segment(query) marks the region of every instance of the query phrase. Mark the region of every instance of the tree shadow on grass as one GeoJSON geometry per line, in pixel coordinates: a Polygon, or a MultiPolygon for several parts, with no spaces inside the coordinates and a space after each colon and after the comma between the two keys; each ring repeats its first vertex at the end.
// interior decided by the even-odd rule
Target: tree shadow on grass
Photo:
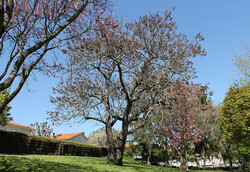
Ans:
{"type": "Polygon", "coordinates": [[[39,159],[32,159],[24,157],[18,156],[0,156],[0,171],[4,171],[8,172],[17,171],[42,171],[78,171],[98,171],[97,169],[91,166],[84,167],[72,164],[62,163],[47,161],[46,161],[39,159]]]}
{"type": "Polygon", "coordinates": [[[174,167],[168,167],[153,165],[146,165],[148,164],[144,161],[135,161],[132,160],[128,161],[124,161],[124,167],[126,167],[133,170],[133,171],[148,172],[167,172],[165,171],[170,172],[180,172],[182,171],[178,168],[174,167]]]}
{"type": "Polygon", "coordinates": [[[149,166],[145,164],[147,163],[141,162],[124,162],[124,167],[126,167],[132,170],[136,171],[140,171],[144,172],[145,171],[150,172],[148,171],[152,172],[150,171],[155,172],[153,171],[158,172],[164,171],[164,172],[169,170],[170,171],[177,171],[175,170],[170,169],[170,170],[164,167],[157,166],[151,165],[149,166]]]}

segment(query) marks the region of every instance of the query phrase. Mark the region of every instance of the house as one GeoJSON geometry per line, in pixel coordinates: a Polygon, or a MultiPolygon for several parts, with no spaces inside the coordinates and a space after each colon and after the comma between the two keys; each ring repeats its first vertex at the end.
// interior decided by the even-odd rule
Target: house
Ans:
{"type": "Polygon", "coordinates": [[[87,138],[84,133],[85,132],[79,132],[77,133],[61,134],[50,136],[50,138],[53,138],[61,140],[65,140],[69,141],[82,143],[86,143],[87,138]]]}
{"type": "Polygon", "coordinates": [[[27,126],[12,122],[11,123],[10,121],[6,123],[8,124],[4,126],[0,125],[0,130],[5,131],[17,132],[27,134],[32,134],[32,131],[36,129],[27,126]]]}

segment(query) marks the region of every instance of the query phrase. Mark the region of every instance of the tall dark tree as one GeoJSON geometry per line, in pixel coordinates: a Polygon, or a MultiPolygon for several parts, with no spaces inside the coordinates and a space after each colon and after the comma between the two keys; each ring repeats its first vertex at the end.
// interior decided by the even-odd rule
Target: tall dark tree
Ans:
{"type": "Polygon", "coordinates": [[[177,78],[188,79],[196,74],[189,58],[205,54],[199,43],[203,38],[200,34],[196,35],[194,40],[190,41],[186,35],[177,32],[177,27],[171,15],[171,12],[165,12],[164,16],[157,14],[147,15],[140,17],[138,21],[127,23],[123,26],[117,27],[102,25],[97,29],[91,31],[87,35],[69,43],[67,53],[69,57],[68,70],[64,73],[58,86],[54,88],[55,96],[51,98],[51,102],[57,105],[55,111],[50,112],[50,119],[55,123],[61,124],[72,119],[89,120],[94,120],[100,122],[105,126],[107,138],[108,158],[108,164],[117,165],[122,165],[123,152],[127,136],[143,126],[143,122],[137,125],[136,121],[140,118],[146,121],[154,108],[153,104],[157,101],[158,90],[169,85],[169,81],[173,80],[177,78]],[[116,123],[121,123],[121,130],[118,135],[114,138],[113,128],[116,123]],[[131,123],[135,123],[134,127],[130,127],[131,123]]]}
{"type": "MultiPolygon", "coordinates": [[[[218,127],[218,121],[219,115],[217,106],[212,104],[204,109],[199,109],[199,110],[196,115],[196,125],[201,131],[201,141],[195,144],[196,152],[197,153],[201,154],[203,159],[203,165],[205,171],[206,164],[206,160],[212,157],[218,157],[219,155],[219,150],[220,135],[218,127]]],[[[205,106],[201,107],[204,108],[204,107],[205,106]]]]}
{"type": "Polygon", "coordinates": [[[143,120],[144,124],[143,128],[137,130],[133,133],[134,141],[140,144],[143,144],[145,148],[147,156],[147,165],[151,165],[152,163],[152,157],[154,146],[157,142],[157,137],[158,135],[157,128],[154,124],[154,120],[151,118],[153,117],[152,115],[145,123],[143,120]]]}
{"type": "Polygon", "coordinates": [[[195,114],[196,123],[195,125],[201,132],[201,141],[195,144],[195,149],[196,153],[199,153],[203,159],[203,165],[205,171],[207,157],[208,158],[219,155],[219,149],[220,135],[218,127],[218,120],[219,116],[218,107],[212,102],[211,97],[213,93],[214,92],[208,92],[208,86],[206,85],[204,86],[200,86],[201,90],[201,95],[200,102],[199,106],[196,107],[195,114]]]}

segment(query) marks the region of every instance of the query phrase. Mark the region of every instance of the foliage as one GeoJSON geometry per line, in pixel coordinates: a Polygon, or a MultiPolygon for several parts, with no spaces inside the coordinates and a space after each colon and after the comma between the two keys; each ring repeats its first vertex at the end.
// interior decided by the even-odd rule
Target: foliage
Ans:
{"type": "MultiPolygon", "coordinates": [[[[8,122],[6,121],[11,121],[12,119],[10,116],[9,109],[10,111],[11,107],[9,104],[4,108],[3,112],[0,113],[0,125],[4,125],[8,122]]],[[[8,97],[10,93],[8,89],[4,89],[6,90],[0,91],[0,104],[5,101],[6,97],[8,97]]]]}
{"type": "Polygon", "coordinates": [[[133,145],[129,145],[131,146],[125,150],[128,151],[130,156],[135,155],[145,155],[147,158],[147,164],[149,165],[153,164],[157,161],[165,162],[167,167],[168,165],[169,167],[169,160],[172,159],[177,159],[177,152],[174,150],[170,149],[168,142],[167,143],[166,135],[163,135],[158,131],[160,127],[161,123],[158,122],[159,120],[158,116],[154,115],[152,115],[145,123],[143,128],[136,130],[133,134],[134,139],[132,140],[137,144],[133,145]]]}
{"type": "Polygon", "coordinates": [[[239,159],[240,160],[242,158],[246,160],[249,160],[250,150],[250,140],[249,127],[250,121],[249,123],[250,115],[250,85],[249,83],[243,86],[239,86],[235,85],[230,87],[228,91],[220,109],[220,113],[221,113],[219,120],[219,126],[224,139],[227,143],[228,144],[232,145],[231,148],[234,148],[234,153],[239,159]]]}
{"type": "Polygon", "coordinates": [[[4,109],[15,97],[19,93],[30,74],[36,70],[53,75],[55,70],[62,68],[62,58],[58,59],[55,57],[51,58],[51,54],[46,58],[47,53],[52,50],[61,47],[67,40],[72,39],[76,36],[83,35],[88,29],[96,24],[101,22],[105,23],[105,13],[107,0],[95,0],[91,1],[85,0],[5,0],[0,0],[0,55],[1,59],[0,78],[0,92],[12,86],[13,91],[0,105],[0,113],[2,113],[4,109]],[[82,30],[78,30],[77,34],[72,36],[72,32],[77,26],[81,26],[82,30]]]}
{"type": "MultiPolygon", "coordinates": [[[[154,121],[152,117],[149,118],[151,119],[149,119],[144,123],[144,127],[137,130],[133,133],[133,137],[134,137],[133,141],[137,143],[140,148],[141,146],[142,150],[141,154],[142,153],[145,155],[147,155],[147,164],[150,165],[151,165],[152,161],[153,161],[152,157],[153,155],[153,151],[155,151],[156,144],[157,142],[157,138],[158,136],[156,127],[154,121]]],[[[164,150],[163,148],[162,150],[164,150]]]]}
{"type": "Polygon", "coordinates": [[[235,67],[235,71],[238,73],[239,77],[239,79],[235,81],[239,84],[242,85],[244,85],[250,83],[250,52],[248,47],[246,46],[245,45],[246,52],[242,52],[242,55],[234,55],[236,56],[232,59],[235,67]]]}
{"type": "Polygon", "coordinates": [[[51,126],[47,124],[49,123],[47,122],[43,122],[39,124],[37,121],[35,124],[30,124],[30,127],[36,129],[32,131],[32,134],[40,136],[50,137],[53,131],[53,129],[49,127],[51,126]]]}
{"type": "Polygon", "coordinates": [[[180,170],[187,170],[188,166],[187,165],[187,149],[189,144],[197,142],[201,140],[200,132],[196,126],[195,128],[195,121],[194,114],[196,106],[199,105],[201,92],[198,88],[194,87],[193,83],[189,84],[185,84],[178,81],[174,83],[173,82],[171,87],[166,89],[165,93],[162,97],[162,101],[161,104],[158,104],[158,108],[156,112],[159,117],[162,118],[161,123],[162,128],[158,129],[161,135],[165,136],[168,142],[172,147],[176,149],[180,157],[180,170]]]}
{"type": "Polygon", "coordinates": [[[144,155],[146,153],[145,150],[141,144],[131,144],[129,147],[125,148],[125,152],[127,156],[128,157],[132,158],[136,155],[144,155]]]}
{"type": "MultiPolygon", "coordinates": [[[[179,172],[180,170],[176,168],[168,168],[157,166],[148,166],[140,162],[137,162],[129,159],[124,162],[124,166],[111,166],[107,164],[105,158],[84,157],[68,156],[63,156],[41,155],[26,155],[22,156],[18,155],[0,155],[0,171],[77,171],[81,172],[82,171],[93,171],[97,172],[110,171],[117,171],[136,172],[140,171],[151,172],[162,172],[166,171],[175,172],[179,172]]],[[[196,170],[190,170],[190,172],[200,172],[202,171],[196,170]]],[[[201,172],[207,172],[206,170],[201,172]]]]}
{"type": "Polygon", "coordinates": [[[56,109],[50,113],[50,119],[57,124],[70,121],[71,119],[86,120],[94,120],[102,123],[105,127],[107,137],[109,154],[108,163],[122,165],[122,158],[127,136],[143,126],[143,122],[139,124],[137,122],[140,117],[142,121],[146,121],[153,108],[151,105],[157,101],[158,90],[162,89],[168,85],[170,80],[178,78],[191,78],[195,73],[190,57],[206,54],[199,44],[204,38],[199,34],[195,36],[194,40],[188,40],[186,35],[177,32],[177,27],[171,16],[171,12],[166,11],[164,15],[154,14],[147,16],[140,17],[138,21],[127,23],[118,27],[105,25],[88,33],[85,37],[79,37],[68,45],[69,50],[65,51],[69,56],[68,70],[63,75],[61,81],[55,89],[54,87],[55,96],[51,98],[51,102],[56,105],[56,109]],[[113,137],[113,127],[117,122],[121,122],[121,130],[117,137],[113,137]],[[130,128],[130,123],[137,124],[130,128]],[[102,32],[107,29],[111,32],[102,32]]]}

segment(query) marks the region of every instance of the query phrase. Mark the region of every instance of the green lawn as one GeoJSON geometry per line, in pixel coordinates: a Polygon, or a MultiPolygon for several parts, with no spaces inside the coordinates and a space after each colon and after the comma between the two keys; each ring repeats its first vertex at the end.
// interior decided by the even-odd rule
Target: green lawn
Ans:
{"type": "MultiPolygon", "coordinates": [[[[181,170],[174,168],[169,168],[154,166],[148,166],[140,162],[137,162],[133,160],[124,160],[124,166],[112,166],[106,164],[106,158],[87,157],[71,156],[65,156],[43,155],[0,155],[0,171],[21,171],[19,172],[28,171],[71,171],[69,172],[76,171],[92,171],[96,172],[113,171],[132,172],[136,171],[147,172],[152,172],[171,171],[176,172],[181,170]]],[[[191,170],[189,171],[198,172],[191,170]]]]}

